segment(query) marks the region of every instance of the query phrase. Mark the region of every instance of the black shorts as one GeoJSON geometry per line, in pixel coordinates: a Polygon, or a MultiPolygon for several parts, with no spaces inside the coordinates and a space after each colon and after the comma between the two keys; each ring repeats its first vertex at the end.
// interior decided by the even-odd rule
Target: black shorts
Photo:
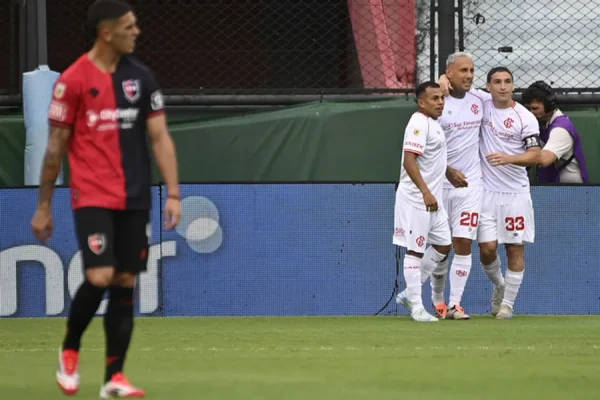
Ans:
{"type": "Polygon", "coordinates": [[[151,232],[150,231],[150,210],[114,210],[92,207],[87,207],[74,210],[76,231],[85,269],[106,266],[113,266],[117,272],[124,272],[136,274],[146,270],[151,232]]]}

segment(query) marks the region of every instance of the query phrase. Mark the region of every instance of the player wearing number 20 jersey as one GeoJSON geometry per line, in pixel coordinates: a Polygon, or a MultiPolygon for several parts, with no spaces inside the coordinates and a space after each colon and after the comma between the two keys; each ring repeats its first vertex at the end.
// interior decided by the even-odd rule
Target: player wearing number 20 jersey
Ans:
{"type": "Polygon", "coordinates": [[[456,188],[448,181],[444,181],[444,204],[449,216],[453,237],[461,237],[475,240],[483,192],[483,184],[481,166],[479,155],[479,136],[483,113],[483,102],[481,97],[473,91],[469,91],[461,98],[457,98],[450,95],[445,99],[444,115],[439,119],[446,137],[448,149],[448,165],[462,172],[466,175],[469,186],[465,188],[456,188]]]}
{"type": "Polygon", "coordinates": [[[471,254],[472,242],[476,238],[483,197],[483,185],[479,149],[480,128],[483,114],[483,100],[472,88],[474,73],[474,64],[471,54],[460,52],[449,55],[447,62],[446,76],[452,87],[445,101],[444,110],[440,120],[447,142],[447,158],[448,166],[462,172],[468,184],[468,187],[456,187],[445,179],[443,191],[443,203],[448,215],[455,256],[450,267],[448,258],[443,258],[431,248],[427,250],[424,259],[426,263],[432,262],[437,263],[431,280],[432,292],[432,302],[438,316],[442,318],[461,320],[470,319],[461,304],[462,298],[472,266],[472,258],[471,254]],[[444,299],[445,281],[449,270],[450,290],[448,307],[444,299]]]}

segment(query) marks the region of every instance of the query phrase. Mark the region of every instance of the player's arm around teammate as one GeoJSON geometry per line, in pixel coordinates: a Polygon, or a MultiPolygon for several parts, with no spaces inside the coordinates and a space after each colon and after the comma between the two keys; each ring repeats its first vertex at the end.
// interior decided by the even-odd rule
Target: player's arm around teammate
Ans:
{"type": "MultiPolygon", "coordinates": [[[[438,263],[431,277],[432,302],[439,317],[454,320],[464,320],[470,318],[461,304],[464,291],[470,274],[472,263],[472,242],[476,237],[483,196],[483,187],[479,154],[479,137],[483,106],[483,96],[472,90],[475,69],[472,55],[464,52],[459,52],[449,55],[445,74],[440,77],[440,85],[446,97],[443,116],[439,119],[447,139],[448,164],[461,170],[466,182],[456,181],[449,175],[444,185],[443,202],[449,221],[455,255],[450,266],[448,258],[438,263]],[[444,294],[447,276],[450,282],[449,304],[445,303],[444,294]]],[[[441,257],[431,248],[425,252],[424,262],[437,262],[441,257]]]]}

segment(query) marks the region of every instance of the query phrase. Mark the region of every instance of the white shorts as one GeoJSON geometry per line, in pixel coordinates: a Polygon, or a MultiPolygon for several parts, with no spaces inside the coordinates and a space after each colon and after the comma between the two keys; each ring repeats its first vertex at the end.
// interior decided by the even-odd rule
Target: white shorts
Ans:
{"type": "Polygon", "coordinates": [[[434,212],[429,212],[423,209],[418,208],[410,204],[401,193],[397,192],[396,196],[393,243],[396,245],[404,247],[408,250],[420,253],[424,253],[427,244],[441,245],[445,246],[451,244],[451,240],[447,214],[442,205],[438,203],[438,211],[434,212]]]}
{"type": "Polygon", "coordinates": [[[452,237],[465,238],[475,240],[477,236],[477,229],[480,219],[484,188],[481,184],[477,186],[462,188],[449,188],[443,190],[443,203],[449,217],[449,223],[452,237]]]}
{"type": "Polygon", "coordinates": [[[478,243],[495,242],[509,244],[521,244],[525,242],[533,243],[535,235],[535,226],[533,206],[530,193],[509,193],[489,192],[485,191],[482,208],[482,212],[479,225],[477,239],[478,243]]]}

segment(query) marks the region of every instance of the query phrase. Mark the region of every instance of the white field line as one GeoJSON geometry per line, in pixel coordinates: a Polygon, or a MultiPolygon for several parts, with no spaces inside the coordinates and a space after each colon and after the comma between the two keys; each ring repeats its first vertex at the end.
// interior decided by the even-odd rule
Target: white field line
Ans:
{"type": "MultiPolygon", "coordinates": [[[[394,351],[399,352],[429,350],[433,350],[442,351],[446,350],[495,352],[500,351],[541,351],[556,350],[581,349],[581,347],[575,346],[489,346],[466,346],[439,346],[421,347],[417,346],[397,347],[384,347],[376,346],[354,347],[333,347],[329,346],[307,347],[215,347],[152,348],[146,347],[136,351],[149,352],[159,351],[174,352],[254,352],[277,351],[295,352],[296,351],[322,352],[341,351],[394,351]]],[[[59,348],[15,348],[13,349],[6,348],[0,349],[0,353],[24,353],[47,352],[57,352],[59,348]]],[[[82,348],[81,352],[103,352],[105,348],[82,348]]],[[[595,350],[600,350],[600,345],[594,345],[589,348],[595,350]]]]}

